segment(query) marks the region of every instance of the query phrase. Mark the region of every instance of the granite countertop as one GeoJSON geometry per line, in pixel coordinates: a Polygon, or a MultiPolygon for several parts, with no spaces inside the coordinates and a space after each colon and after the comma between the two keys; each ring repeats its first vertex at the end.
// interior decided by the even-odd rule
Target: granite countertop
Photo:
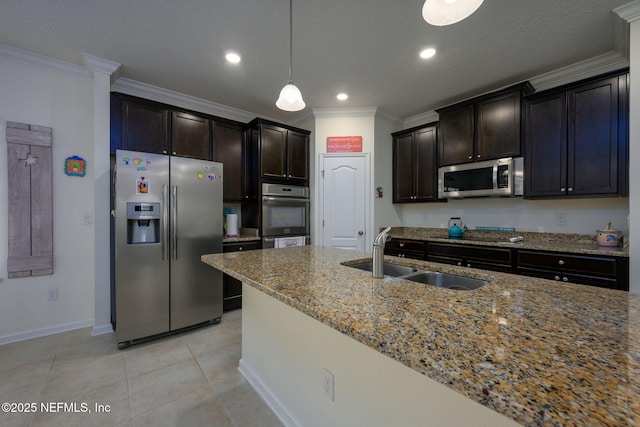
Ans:
{"type": "Polygon", "coordinates": [[[202,260],[383,354],[524,425],[585,426],[595,425],[624,426],[640,424],[640,296],[626,292],[467,268],[387,256],[385,261],[430,270],[446,272],[488,280],[489,284],[472,291],[455,291],[393,278],[375,279],[368,273],[341,264],[370,258],[370,254],[318,246],[204,255],[202,260]]]}
{"type": "Polygon", "coordinates": [[[239,227],[239,236],[230,237],[225,235],[223,239],[223,243],[231,243],[253,241],[260,241],[261,239],[258,233],[258,229],[251,228],[239,227]]]}
{"type": "Polygon", "coordinates": [[[624,241],[623,247],[607,247],[599,246],[596,241],[596,235],[580,234],[570,234],[527,232],[513,232],[474,230],[467,230],[461,239],[448,239],[448,230],[437,228],[403,227],[393,227],[389,234],[393,238],[443,242],[450,243],[477,245],[486,245],[496,247],[507,247],[523,249],[529,249],[581,254],[614,256],[619,257],[629,257],[628,242],[624,241]],[[525,240],[515,243],[508,242],[510,237],[522,236],[525,240]]]}

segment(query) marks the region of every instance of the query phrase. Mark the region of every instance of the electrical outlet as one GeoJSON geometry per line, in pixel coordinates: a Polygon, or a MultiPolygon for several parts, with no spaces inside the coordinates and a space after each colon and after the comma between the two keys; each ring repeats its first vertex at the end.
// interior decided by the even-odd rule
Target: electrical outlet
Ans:
{"type": "Polygon", "coordinates": [[[93,223],[93,215],[90,213],[84,213],[82,219],[82,225],[92,225],[93,223]]]}
{"type": "Polygon", "coordinates": [[[323,393],[329,400],[334,401],[334,376],[331,372],[326,369],[323,369],[323,376],[322,381],[323,393]]]}
{"type": "Polygon", "coordinates": [[[557,213],[556,216],[556,225],[566,225],[566,214],[562,213],[557,213]]]}
{"type": "Polygon", "coordinates": [[[58,299],[58,288],[49,288],[47,292],[47,300],[49,301],[53,301],[58,299]]]}

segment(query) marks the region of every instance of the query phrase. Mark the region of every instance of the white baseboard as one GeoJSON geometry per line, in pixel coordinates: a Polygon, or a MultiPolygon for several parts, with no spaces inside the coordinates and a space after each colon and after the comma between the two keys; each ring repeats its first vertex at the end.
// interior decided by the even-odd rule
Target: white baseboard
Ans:
{"type": "Polygon", "coordinates": [[[301,427],[299,420],[285,407],[261,380],[250,367],[242,358],[239,362],[238,370],[276,415],[286,427],[301,427]]]}
{"type": "Polygon", "coordinates": [[[92,332],[91,336],[96,336],[100,335],[114,332],[113,327],[111,323],[109,323],[104,325],[94,326],[92,332]]]}
{"type": "Polygon", "coordinates": [[[14,334],[0,336],[0,345],[46,336],[69,331],[93,326],[93,318],[80,321],[61,324],[14,334]]]}

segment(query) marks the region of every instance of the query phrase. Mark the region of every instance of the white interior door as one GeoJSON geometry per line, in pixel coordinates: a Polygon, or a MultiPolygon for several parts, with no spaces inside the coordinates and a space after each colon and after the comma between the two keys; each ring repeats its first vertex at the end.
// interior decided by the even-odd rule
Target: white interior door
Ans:
{"type": "Polygon", "coordinates": [[[366,211],[368,190],[367,185],[368,155],[361,153],[356,154],[334,155],[323,155],[321,168],[322,172],[322,223],[323,245],[327,246],[361,251],[365,251],[367,218],[366,211]]]}

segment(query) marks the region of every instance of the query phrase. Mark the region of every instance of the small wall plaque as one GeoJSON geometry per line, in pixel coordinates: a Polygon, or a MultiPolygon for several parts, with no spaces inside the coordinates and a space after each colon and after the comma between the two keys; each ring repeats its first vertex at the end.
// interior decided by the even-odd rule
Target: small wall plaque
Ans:
{"type": "Polygon", "coordinates": [[[78,156],[72,156],[65,159],[65,174],[69,176],[77,176],[81,177],[85,176],[86,172],[86,161],[82,158],[78,156]]]}

